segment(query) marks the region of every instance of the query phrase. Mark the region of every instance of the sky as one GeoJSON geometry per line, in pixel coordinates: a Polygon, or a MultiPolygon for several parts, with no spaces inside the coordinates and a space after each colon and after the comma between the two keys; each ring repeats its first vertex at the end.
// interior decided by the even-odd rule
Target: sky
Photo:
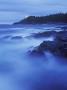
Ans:
{"type": "Polygon", "coordinates": [[[55,13],[60,13],[61,12],[66,13],[67,11],[67,0],[0,0],[0,23],[4,24],[2,23],[6,24],[4,23],[8,24],[6,23],[12,23],[20,20],[28,16],[33,15],[38,16],[47,15],[55,13]]]}

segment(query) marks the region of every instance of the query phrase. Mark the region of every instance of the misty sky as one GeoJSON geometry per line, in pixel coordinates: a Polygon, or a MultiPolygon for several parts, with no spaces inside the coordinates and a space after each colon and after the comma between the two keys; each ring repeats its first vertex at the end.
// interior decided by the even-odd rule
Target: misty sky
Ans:
{"type": "Polygon", "coordinates": [[[40,16],[41,15],[45,15],[54,13],[63,12],[67,12],[67,0],[0,0],[0,23],[12,23],[16,21],[20,20],[25,17],[31,15],[36,15],[40,16]]]}

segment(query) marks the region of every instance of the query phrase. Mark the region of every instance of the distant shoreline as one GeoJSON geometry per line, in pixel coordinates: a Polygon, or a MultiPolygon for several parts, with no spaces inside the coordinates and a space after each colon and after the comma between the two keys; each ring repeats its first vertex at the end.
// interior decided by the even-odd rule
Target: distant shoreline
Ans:
{"type": "Polygon", "coordinates": [[[19,24],[34,24],[32,25],[39,24],[45,24],[50,23],[48,24],[55,23],[67,23],[67,13],[59,13],[57,14],[53,14],[46,16],[30,16],[26,18],[25,18],[20,21],[13,23],[14,25],[19,24]]]}

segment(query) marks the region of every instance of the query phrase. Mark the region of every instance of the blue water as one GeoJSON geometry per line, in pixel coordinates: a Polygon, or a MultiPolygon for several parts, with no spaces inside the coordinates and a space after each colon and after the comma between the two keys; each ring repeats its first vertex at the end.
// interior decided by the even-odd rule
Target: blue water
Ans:
{"type": "Polygon", "coordinates": [[[11,25],[0,25],[0,90],[67,90],[67,63],[66,61],[67,59],[56,56],[49,52],[45,52],[45,56],[42,58],[36,58],[36,59],[28,57],[27,54],[28,50],[30,50],[35,47],[39,45],[39,44],[45,40],[53,40],[53,37],[44,38],[38,39],[30,37],[31,38],[26,38],[31,35],[33,34],[31,33],[35,33],[54,30],[57,31],[61,31],[62,29],[60,28],[66,25],[62,24],[55,25],[53,24],[49,25],[45,24],[46,25],[29,25],[31,26],[25,25],[24,26],[22,25],[17,26],[11,25]]]}

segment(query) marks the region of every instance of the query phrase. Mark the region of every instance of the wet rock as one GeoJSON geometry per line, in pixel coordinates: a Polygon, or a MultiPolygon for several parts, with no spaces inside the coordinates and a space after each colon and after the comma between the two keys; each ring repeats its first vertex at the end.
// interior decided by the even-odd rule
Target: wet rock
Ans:
{"type": "Polygon", "coordinates": [[[51,50],[55,48],[55,44],[54,41],[45,41],[39,45],[38,48],[39,49],[43,51],[46,50],[51,50]]]}
{"type": "Polygon", "coordinates": [[[32,36],[32,37],[37,38],[48,37],[55,36],[57,32],[55,31],[47,31],[45,32],[34,33],[32,36]]]}
{"type": "Polygon", "coordinates": [[[14,36],[10,39],[17,40],[19,40],[23,38],[20,36],[14,36]]]}
{"type": "Polygon", "coordinates": [[[28,52],[30,56],[39,57],[43,56],[44,54],[44,52],[39,50],[40,49],[35,49],[33,50],[28,52]]]}
{"type": "Polygon", "coordinates": [[[65,31],[61,31],[63,32],[58,33],[55,39],[56,47],[57,54],[58,53],[62,55],[67,57],[67,32],[65,31]]]}
{"type": "Polygon", "coordinates": [[[33,49],[34,50],[29,51],[29,54],[32,56],[44,56],[45,54],[43,53],[47,50],[52,48],[53,42],[49,41],[47,41],[49,42],[45,41],[38,46],[33,49]]]}
{"type": "Polygon", "coordinates": [[[61,55],[62,56],[67,57],[67,32],[63,31],[58,33],[57,34],[54,41],[43,41],[43,43],[42,43],[37,47],[33,50],[31,52],[32,55],[44,55],[44,53],[47,49],[48,50],[53,53],[57,55],[61,55]]]}

